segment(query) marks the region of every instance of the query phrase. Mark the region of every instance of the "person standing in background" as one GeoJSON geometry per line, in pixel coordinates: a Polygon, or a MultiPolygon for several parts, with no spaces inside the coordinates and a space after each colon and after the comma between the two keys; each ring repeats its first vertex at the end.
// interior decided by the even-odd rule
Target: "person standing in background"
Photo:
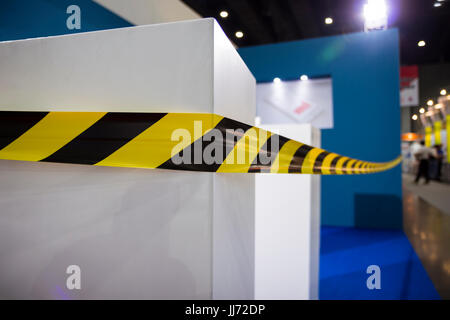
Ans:
{"type": "Polygon", "coordinates": [[[408,172],[412,174],[416,174],[418,169],[418,164],[419,164],[415,156],[416,152],[422,147],[419,141],[413,141],[410,147],[410,158],[408,172]]]}
{"type": "Polygon", "coordinates": [[[435,155],[437,163],[437,169],[436,176],[436,180],[439,181],[441,180],[441,173],[443,158],[444,154],[441,145],[436,145],[434,146],[435,150],[435,155]]]}
{"type": "Polygon", "coordinates": [[[429,164],[430,158],[434,156],[434,152],[433,149],[426,147],[424,141],[421,141],[420,145],[422,145],[416,151],[414,155],[417,160],[419,161],[419,164],[415,182],[417,184],[422,176],[425,178],[425,184],[428,184],[430,179],[429,174],[429,164]]]}

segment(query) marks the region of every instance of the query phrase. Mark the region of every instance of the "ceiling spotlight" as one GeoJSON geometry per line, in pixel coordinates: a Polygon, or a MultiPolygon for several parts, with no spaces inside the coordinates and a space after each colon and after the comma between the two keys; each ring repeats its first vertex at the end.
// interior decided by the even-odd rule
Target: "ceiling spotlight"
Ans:
{"type": "Polygon", "coordinates": [[[419,112],[422,114],[425,113],[425,108],[421,107],[423,108],[420,108],[419,112]]]}
{"type": "Polygon", "coordinates": [[[280,83],[281,81],[281,79],[277,77],[276,76],[273,80],[274,83],[280,83]]]}
{"type": "Polygon", "coordinates": [[[222,11],[221,10],[220,15],[222,18],[227,18],[229,14],[228,13],[227,11],[222,11]]]}
{"type": "Polygon", "coordinates": [[[300,80],[304,81],[308,80],[308,76],[306,75],[302,75],[300,78],[300,80]]]}
{"type": "Polygon", "coordinates": [[[417,45],[420,47],[424,47],[426,44],[426,42],[424,40],[420,40],[422,41],[419,41],[417,45]]]}
{"type": "Polygon", "coordinates": [[[366,32],[374,30],[383,30],[387,29],[388,21],[388,17],[387,8],[385,0],[367,0],[367,2],[363,8],[363,14],[365,19],[364,28],[366,32]]]}
{"type": "Polygon", "coordinates": [[[434,7],[440,7],[442,4],[438,2],[436,2],[435,4],[434,2],[434,7]]]}
{"type": "Polygon", "coordinates": [[[418,119],[417,113],[416,115],[415,113],[412,117],[412,121],[413,119],[414,121],[418,119]]]}
{"type": "Polygon", "coordinates": [[[244,35],[242,31],[237,31],[235,34],[236,37],[238,38],[242,38],[244,35]]]}
{"type": "Polygon", "coordinates": [[[327,17],[326,19],[325,17],[325,24],[332,24],[333,23],[333,19],[331,17],[327,17]]]}
{"type": "Polygon", "coordinates": [[[427,101],[427,105],[429,106],[433,106],[434,103],[433,100],[432,101],[431,99],[427,101]]]}
{"type": "Polygon", "coordinates": [[[446,89],[442,89],[440,92],[441,95],[443,96],[447,94],[447,93],[446,89]]]}

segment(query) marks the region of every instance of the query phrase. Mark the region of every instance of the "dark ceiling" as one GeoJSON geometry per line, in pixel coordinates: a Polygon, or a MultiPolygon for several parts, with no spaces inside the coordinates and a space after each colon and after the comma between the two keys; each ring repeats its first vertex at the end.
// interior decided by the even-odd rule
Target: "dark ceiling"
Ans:
{"type": "MultiPolygon", "coordinates": [[[[239,47],[295,40],[362,31],[364,22],[362,17],[363,5],[368,1],[364,0],[182,0],[188,5],[204,17],[215,17],[230,39],[239,47]],[[327,26],[324,22],[325,17],[332,17],[334,23],[327,26]],[[225,10],[230,14],[226,19],[221,18],[219,12],[225,10]],[[244,37],[239,39],[235,37],[235,32],[240,30],[244,33],[244,37]]],[[[386,0],[389,13],[389,28],[395,27],[400,30],[401,61],[403,65],[411,64],[427,64],[443,62],[450,62],[450,0],[440,1],[441,7],[433,7],[438,0],[386,0]],[[417,43],[421,40],[426,41],[426,47],[418,47],[417,43]]]]}

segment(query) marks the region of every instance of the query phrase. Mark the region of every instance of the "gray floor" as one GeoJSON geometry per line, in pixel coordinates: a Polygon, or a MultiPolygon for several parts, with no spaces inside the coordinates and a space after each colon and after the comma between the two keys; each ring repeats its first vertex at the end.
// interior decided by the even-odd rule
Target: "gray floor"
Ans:
{"type": "Polygon", "coordinates": [[[450,215],[450,184],[435,182],[437,181],[431,181],[425,186],[423,177],[418,184],[414,184],[414,176],[409,174],[403,174],[403,187],[421,198],[440,210],[444,213],[450,215]]]}
{"type": "Polygon", "coordinates": [[[404,230],[438,292],[442,299],[450,299],[450,185],[442,184],[435,182],[431,182],[427,185],[414,185],[412,176],[403,176],[403,210],[404,230]]]}

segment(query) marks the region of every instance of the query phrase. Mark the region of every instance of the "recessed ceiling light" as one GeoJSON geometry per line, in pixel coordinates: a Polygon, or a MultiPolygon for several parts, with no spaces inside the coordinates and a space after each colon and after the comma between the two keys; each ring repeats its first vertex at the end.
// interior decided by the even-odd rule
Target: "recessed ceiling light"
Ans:
{"type": "Polygon", "coordinates": [[[426,42],[424,40],[420,40],[422,41],[419,41],[417,45],[420,47],[424,47],[426,44],[426,42]]]}
{"type": "Polygon", "coordinates": [[[443,96],[447,94],[447,93],[446,89],[442,89],[440,92],[441,95],[443,96]]]}
{"type": "Polygon", "coordinates": [[[433,100],[432,101],[431,99],[427,101],[427,105],[429,106],[433,106],[434,103],[433,100]]]}
{"type": "Polygon", "coordinates": [[[300,80],[304,81],[308,80],[308,76],[306,75],[302,75],[300,78],[300,80]]]}
{"type": "Polygon", "coordinates": [[[418,117],[415,113],[412,117],[412,120],[417,120],[418,118],[418,117]]]}
{"type": "Polygon", "coordinates": [[[220,15],[222,18],[227,18],[229,14],[228,13],[227,11],[222,11],[221,10],[220,15]]]}
{"type": "Polygon", "coordinates": [[[436,2],[435,4],[434,2],[434,7],[440,7],[442,4],[438,2],[436,2]]]}
{"type": "Polygon", "coordinates": [[[281,79],[277,77],[276,76],[273,80],[274,83],[280,83],[281,81],[281,79]]]}
{"type": "Polygon", "coordinates": [[[420,108],[419,112],[422,114],[425,113],[425,108],[421,107],[423,108],[420,108]]]}
{"type": "Polygon", "coordinates": [[[326,19],[325,17],[325,24],[332,24],[333,23],[333,19],[331,17],[327,17],[326,19]]]}
{"type": "Polygon", "coordinates": [[[238,38],[242,38],[244,35],[242,31],[237,31],[235,34],[236,37],[238,38]]]}

